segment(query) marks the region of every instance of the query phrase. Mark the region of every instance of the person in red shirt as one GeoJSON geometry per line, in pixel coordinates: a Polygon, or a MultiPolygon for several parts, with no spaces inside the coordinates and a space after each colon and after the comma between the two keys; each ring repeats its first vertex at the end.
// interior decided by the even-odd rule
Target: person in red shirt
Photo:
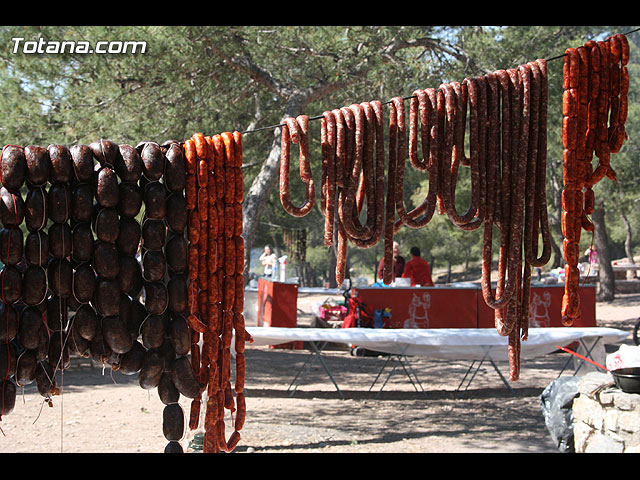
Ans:
{"type": "Polygon", "coordinates": [[[422,286],[434,286],[431,276],[429,263],[421,257],[421,253],[419,247],[412,247],[410,250],[410,259],[406,264],[401,278],[411,278],[411,286],[421,285],[422,286]]]}
{"type": "MultiPolygon", "coordinates": [[[[405,264],[405,258],[399,255],[399,244],[394,241],[393,244],[393,280],[398,277],[401,277],[404,270],[405,264]]],[[[379,263],[377,271],[377,278],[381,280],[383,279],[384,269],[384,258],[382,258],[379,263]]]]}

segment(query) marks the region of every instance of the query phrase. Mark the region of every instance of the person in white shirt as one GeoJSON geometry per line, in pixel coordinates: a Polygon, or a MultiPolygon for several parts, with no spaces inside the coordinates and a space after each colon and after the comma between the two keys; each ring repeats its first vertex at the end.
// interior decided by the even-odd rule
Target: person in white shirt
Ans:
{"type": "Polygon", "coordinates": [[[263,252],[259,258],[259,259],[264,267],[264,273],[263,273],[265,277],[271,277],[273,274],[275,263],[277,260],[275,253],[273,253],[270,246],[266,245],[263,252]]]}

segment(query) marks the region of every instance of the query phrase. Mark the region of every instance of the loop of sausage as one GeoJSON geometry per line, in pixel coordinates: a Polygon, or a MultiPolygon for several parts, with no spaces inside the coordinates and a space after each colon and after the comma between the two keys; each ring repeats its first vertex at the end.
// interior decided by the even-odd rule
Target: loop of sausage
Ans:
{"type": "Polygon", "coordinates": [[[537,141],[536,148],[537,152],[535,178],[535,204],[531,246],[526,257],[531,266],[540,267],[548,263],[551,255],[551,243],[548,219],[548,214],[546,194],[546,174],[547,140],[548,92],[548,73],[545,59],[539,59],[531,63],[534,80],[538,82],[539,100],[538,99],[537,141]],[[538,257],[538,233],[542,242],[542,251],[538,257]]]}
{"type": "Polygon", "coordinates": [[[401,151],[398,144],[403,146],[402,139],[398,132],[400,130],[404,132],[401,123],[403,120],[404,105],[401,97],[394,97],[390,102],[389,125],[388,162],[387,172],[387,187],[385,211],[384,246],[384,253],[383,282],[387,285],[393,281],[394,274],[393,269],[393,244],[395,224],[396,202],[397,195],[396,190],[398,179],[396,178],[398,170],[397,165],[398,152],[401,151]]]}
{"type": "Polygon", "coordinates": [[[310,169],[309,160],[308,119],[307,115],[300,115],[295,119],[287,118],[282,128],[281,145],[280,186],[280,197],[282,205],[286,212],[295,217],[302,217],[307,215],[313,207],[315,199],[315,188],[310,169]],[[293,205],[290,199],[289,188],[290,143],[297,143],[299,147],[300,178],[306,186],[306,195],[305,200],[302,205],[298,207],[293,205]]]}
{"type": "Polygon", "coordinates": [[[322,199],[321,210],[325,217],[324,243],[326,247],[333,246],[335,211],[336,189],[336,118],[335,113],[326,110],[321,121],[321,129],[322,141],[321,139],[323,172],[321,190],[322,199]]]}
{"type": "Polygon", "coordinates": [[[382,190],[384,180],[379,178],[375,165],[380,163],[378,151],[376,144],[379,140],[379,118],[380,108],[376,109],[370,101],[352,105],[349,108],[353,115],[355,129],[353,159],[351,174],[347,180],[347,187],[341,190],[339,208],[340,220],[350,241],[360,248],[370,248],[378,242],[382,232],[382,217],[377,210],[383,208],[383,202],[376,195],[382,190]],[[367,203],[367,223],[363,226],[359,219],[360,209],[357,205],[357,191],[361,188],[361,198],[366,197],[367,203]]]}
{"type": "MultiPolygon", "coordinates": [[[[412,98],[410,115],[409,154],[412,165],[419,170],[428,172],[429,184],[427,194],[424,201],[408,213],[405,208],[404,202],[400,201],[396,208],[399,218],[395,223],[395,232],[397,232],[402,224],[414,229],[425,227],[430,222],[436,209],[439,175],[438,141],[436,118],[437,103],[434,89],[426,90],[416,90],[414,94],[416,98],[412,98]],[[420,130],[422,160],[418,159],[417,152],[417,134],[420,130]],[[419,116],[414,110],[419,110],[419,116]],[[434,128],[436,133],[432,134],[434,128]],[[418,118],[420,123],[418,127],[418,118]]],[[[403,184],[398,177],[398,186],[404,188],[403,184]]],[[[398,167],[398,173],[402,172],[402,167],[398,167]]]]}

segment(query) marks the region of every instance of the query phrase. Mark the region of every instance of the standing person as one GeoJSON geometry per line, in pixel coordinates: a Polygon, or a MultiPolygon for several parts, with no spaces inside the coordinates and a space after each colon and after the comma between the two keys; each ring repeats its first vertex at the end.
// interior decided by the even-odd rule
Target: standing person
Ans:
{"type": "Polygon", "coordinates": [[[264,247],[264,251],[259,258],[259,259],[264,267],[264,276],[269,278],[273,275],[275,263],[277,260],[275,253],[272,252],[270,245],[267,245],[264,247]]]}
{"type": "Polygon", "coordinates": [[[421,285],[422,286],[434,286],[431,276],[429,263],[421,257],[421,253],[419,247],[412,247],[410,250],[410,259],[406,264],[401,278],[411,278],[411,286],[421,285]]]}
{"type": "MultiPolygon", "coordinates": [[[[405,258],[399,255],[399,246],[398,242],[393,241],[393,277],[392,282],[396,278],[401,277],[403,273],[405,266],[405,258]]],[[[377,271],[377,275],[378,279],[383,279],[384,267],[384,256],[380,261],[377,271]]]]}
{"type": "Polygon", "coordinates": [[[588,257],[588,262],[592,265],[597,264],[598,262],[598,257],[597,252],[595,246],[591,246],[585,251],[585,255],[588,257]]]}

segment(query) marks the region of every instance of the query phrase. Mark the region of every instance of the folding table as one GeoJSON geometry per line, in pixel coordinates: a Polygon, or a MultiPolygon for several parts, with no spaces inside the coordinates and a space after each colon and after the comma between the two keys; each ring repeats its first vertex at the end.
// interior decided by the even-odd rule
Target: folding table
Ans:
{"type": "MultiPolygon", "coordinates": [[[[355,328],[339,329],[311,328],[246,327],[253,338],[253,346],[274,345],[296,341],[307,341],[312,347],[312,356],[303,367],[306,373],[316,359],[320,362],[342,398],[344,398],[332,373],[322,358],[322,348],[329,342],[360,346],[372,350],[390,354],[397,360],[403,361],[409,356],[415,356],[434,359],[465,360],[484,362],[489,361],[508,387],[508,383],[498,369],[495,360],[508,358],[508,338],[499,335],[494,328],[485,328],[387,329],[355,328]]],[[[617,329],[602,327],[549,327],[545,328],[529,328],[528,339],[521,344],[521,359],[540,357],[557,350],[557,346],[565,346],[577,341],[583,341],[585,345],[599,345],[620,343],[631,334],[617,329]]],[[[304,376],[301,369],[292,383],[297,385],[304,376]]]]}

